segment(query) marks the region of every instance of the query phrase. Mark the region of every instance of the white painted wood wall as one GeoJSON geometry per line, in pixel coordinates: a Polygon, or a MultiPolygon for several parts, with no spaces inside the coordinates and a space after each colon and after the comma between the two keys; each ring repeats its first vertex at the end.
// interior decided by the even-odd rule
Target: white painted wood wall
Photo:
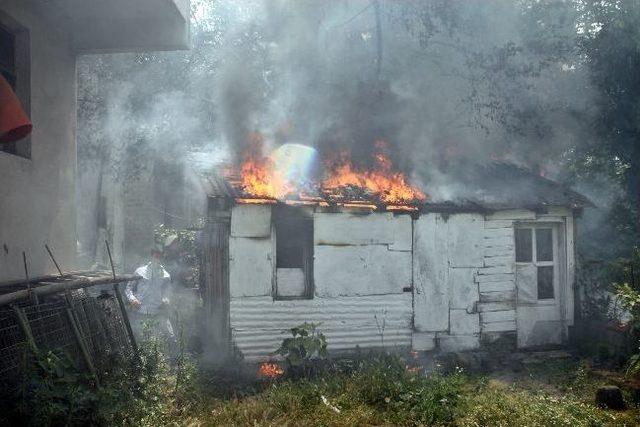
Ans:
{"type": "Polygon", "coordinates": [[[234,341],[245,357],[252,359],[269,358],[288,333],[288,329],[305,322],[321,323],[320,329],[326,335],[330,350],[347,350],[362,347],[410,348],[411,342],[412,295],[402,290],[410,286],[412,281],[411,220],[409,216],[395,216],[389,213],[376,213],[364,216],[351,213],[312,213],[314,221],[314,271],[315,293],[313,299],[277,300],[273,298],[275,263],[275,237],[271,223],[271,207],[263,205],[237,205],[232,211],[230,246],[231,327],[234,341]]]}
{"type": "MultiPolygon", "coordinates": [[[[320,329],[326,334],[330,349],[337,350],[373,347],[412,347],[417,350],[461,351],[475,349],[502,336],[517,333],[514,225],[519,221],[562,221],[567,224],[567,264],[568,284],[573,283],[573,231],[571,211],[558,208],[545,215],[523,210],[502,211],[489,215],[470,213],[448,215],[436,213],[421,214],[415,221],[408,215],[394,215],[390,213],[312,212],[314,223],[314,271],[315,293],[313,299],[280,301],[272,297],[275,284],[275,237],[272,226],[271,205],[237,205],[232,212],[230,247],[231,325],[236,346],[249,358],[268,358],[286,335],[287,329],[306,321],[321,323],[320,329]],[[413,294],[402,290],[413,285],[413,294]]],[[[573,292],[568,287],[565,311],[568,325],[573,322],[573,292]]]]}

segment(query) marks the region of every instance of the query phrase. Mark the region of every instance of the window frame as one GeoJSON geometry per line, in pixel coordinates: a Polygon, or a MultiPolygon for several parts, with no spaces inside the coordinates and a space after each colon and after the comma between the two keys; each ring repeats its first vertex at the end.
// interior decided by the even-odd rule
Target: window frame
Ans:
{"type": "Polygon", "coordinates": [[[542,222],[538,223],[519,223],[514,226],[514,259],[517,259],[517,245],[515,242],[516,230],[521,229],[531,229],[531,252],[531,261],[516,261],[516,266],[524,266],[531,265],[535,267],[536,277],[536,292],[537,304],[544,305],[554,305],[558,303],[560,299],[560,251],[559,229],[558,224],[549,222],[542,222]],[[543,299],[537,298],[539,294],[538,289],[538,267],[553,267],[553,298],[545,298],[543,299]],[[538,261],[537,244],[537,229],[551,229],[552,233],[551,246],[552,244],[552,261],[538,261]]]}
{"type": "Polygon", "coordinates": [[[300,209],[288,206],[283,206],[273,210],[272,214],[273,234],[275,236],[273,245],[274,251],[273,274],[273,289],[272,296],[274,300],[309,300],[314,299],[315,291],[313,267],[314,259],[314,220],[312,215],[307,215],[300,209]],[[306,241],[301,243],[303,252],[302,259],[302,268],[304,276],[304,294],[300,295],[278,295],[278,250],[278,222],[288,218],[292,218],[297,221],[305,222],[310,228],[307,236],[303,237],[306,241]]]}
{"type": "MultiPolygon", "coordinates": [[[[30,34],[28,29],[10,16],[0,10],[0,27],[9,34],[13,36],[14,62],[14,70],[8,72],[14,76],[15,81],[13,85],[14,92],[21,103],[23,109],[28,116],[31,117],[31,47],[30,34]]],[[[15,142],[0,144],[0,156],[7,155],[25,160],[31,160],[32,154],[32,138],[29,134],[28,136],[15,142]]]]}

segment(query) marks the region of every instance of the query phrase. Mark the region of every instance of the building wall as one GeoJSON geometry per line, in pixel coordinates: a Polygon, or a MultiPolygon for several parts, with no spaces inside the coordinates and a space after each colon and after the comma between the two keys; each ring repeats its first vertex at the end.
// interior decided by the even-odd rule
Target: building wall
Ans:
{"type": "Polygon", "coordinates": [[[413,271],[415,291],[414,310],[414,325],[413,348],[420,350],[433,350],[438,346],[445,351],[458,351],[478,348],[480,344],[480,317],[478,312],[479,290],[477,279],[479,271],[483,266],[483,231],[484,217],[479,214],[462,214],[448,215],[437,213],[429,213],[420,216],[414,223],[414,267],[413,271]]]}
{"type": "Polygon", "coordinates": [[[27,254],[30,276],[54,272],[55,268],[49,259],[44,247],[45,243],[49,244],[61,266],[66,269],[73,268],[76,248],[75,223],[75,177],[76,163],[75,132],[76,124],[75,59],[67,39],[46,22],[46,18],[30,11],[21,0],[4,0],[0,5],[0,12],[9,16],[30,31],[31,71],[31,96],[30,115],[34,126],[31,138],[31,159],[0,152],[0,280],[25,277],[21,251],[27,254]]]}
{"type": "MultiPolygon", "coordinates": [[[[26,252],[30,277],[55,272],[55,268],[43,245],[49,245],[63,269],[74,269],[76,262],[76,92],[76,54],[83,52],[142,50],[186,48],[188,44],[188,20],[189,0],[132,2],[68,1],[46,2],[42,1],[2,0],[0,4],[0,22],[9,27],[15,24],[28,30],[30,47],[28,112],[34,125],[30,140],[30,159],[0,152],[0,281],[25,277],[22,252],[26,252]],[[101,19],[95,21],[96,9],[101,19]]],[[[117,231],[103,230],[91,240],[102,241],[117,231]]],[[[116,261],[121,260],[122,244],[114,246],[116,261]]],[[[95,220],[81,223],[81,228],[96,228],[95,220]]],[[[114,217],[123,217],[122,209],[117,208],[114,217]]],[[[97,204],[94,197],[85,203],[97,204]]],[[[84,268],[94,261],[87,259],[84,268]]],[[[112,197],[119,196],[115,190],[112,197]]]]}
{"type": "Polygon", "coordinates": [[[566,335],[566,327],[573,324],[573,298],[574,264],[573,219],[571,211],[561,208],[550,208],[548,213],[538,213],[528,210],[506,210],[487,215],[477,214],[464,214],[448,215],[436,213],[422,215],[414,222],[414,284],[415,288],[413,349],[421,350],[462,351],[475,349],[504,340],[511,345],[524,347],[556,341],[551,335],[538,337],[538,343],[529,338],[538,331],[544,335],[551,329],[566,335]],[[560,306],[521,304],[517,298],[517,284],[514,227],[520,223],[541,223],[557,225],[564,234],[564,254],[560,254],[556,261],[560,264],[562,277],[559,292],[560,306]]]}
{"type": "MultiPolygon", "coordinates": [[[[526,312],[535,308],[517,305],[514,227],[519,222],[548,222],[567,225],[567,254],[572,253],[573,243],[571,211],[553,208],[546,215],[522,210],[501,211],[493,214],[465,213],[454,214],[424,213],[414,219],[407,215],[394,215],[389,213],[311,212],[314,222],[314,299],[280,301],[273,298],[275,263],[275,235],[272,224],[272,207],[268,205],[238,205],[232,211],[230,246],[231,328],[236,345],[249,358],[270,356],[285,336],[284,331],[305,321],[321,323],[320,329],[327,335],[330,350],[352,349],[356,346],[397,348],[410,346],[417,350],[461,351],[477,349],[505,338],[514,346],[519,318],[522,330],[535,328],[536,317],[526,312]],[[413,286],[414,293],[405,292],[413,286]]],[[[573,317],[572,256],[567,256],[566,304],[564,308],[565,325],[571,325],[573,317]]]]}
{"type": "Polygon", "coordinates": [[[335,351],[354,349],[357,345],[364,347],[409,348],[411,341],[412,294],[402,289],[411,286],[411,218],[406,215],[399,216],[383,213],[376,213],[364,216],[350,213],[334,213],[310,212],[314,221],[314,299],[278,300],[273,298],[275,262],[275,234],[271,225],[271,207],[267,205],[239,205],[232,209],[230,248],[231,325],[234,342],[247,358],[268,357],[281,343],[288,329],[304,322],[321,323],[320,328],[327,338],[329,349],[335,351]]]}

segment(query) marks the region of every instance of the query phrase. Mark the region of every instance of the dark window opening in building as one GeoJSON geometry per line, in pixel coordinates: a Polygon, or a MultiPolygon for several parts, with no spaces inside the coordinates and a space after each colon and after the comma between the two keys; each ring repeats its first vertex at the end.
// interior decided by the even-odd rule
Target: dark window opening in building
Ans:
{"type": "Polygon", "coordinates": [[[286,207],[281,209],[274,209],[276,242],[276,286],[275,297],[279,299],[313,299],[313,219],[305,216],[298,210],[286,207]]]}

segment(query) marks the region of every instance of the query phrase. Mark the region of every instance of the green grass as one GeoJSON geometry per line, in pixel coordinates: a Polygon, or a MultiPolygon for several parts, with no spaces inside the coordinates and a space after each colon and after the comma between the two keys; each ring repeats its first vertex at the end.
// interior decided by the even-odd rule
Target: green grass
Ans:
{"type": "Polygon", "coordinates": [[[587,365],[575,362],[555,362],[533,367],[519,374],[510,381],[499,380],[457,372],[446,375],[413,374],[406,372],[404,363],[392,357],[376,357],[370,362],[362,362],[352,370],[341,370],[310,380],[285,380],[274,382],[264,389],[241,397],[213,398],[207,402],[200,413],[189,420],[206,425],[254,425],[271,426],[292,425],[346,426],[357,425],[433,425],[478,426],[569,426],[640,425],[640,415],[636,409],[619,412],[603,410],[592,404],[595,388],[606,380],[591,373],[587,365]]]}
{"type": "Polygon", "coordinates": [[[401,384],[392,384],[387,387],[378,387],[379,378],[340,377],[327,381],[280,383],[257,395],[242,399],[212,401],[210,413],[202,415],[199,419],[208,425],[325,425],[338,426],[361,425],[447,425],[470,426],[569,426],[639,425],[640,419],[636,411],[612,412],[603,410],[570,395],[563,396],[552,393],[528,391],[493,381],[484,381],[459,375],[434,378],[408,378],[400,379],[401,384]],[[329,404],[339,409],[339,414],[323,403],[320,396],[325,396],[329,404]]]}
{"type": "MultiPolygon", "coordinates": [[[[146,347],[143,352],[143,363],[135,372],[114,370],[91,401],[96,405],[90,421],[96,424],[150,426],[169,425],[212,426],[303,426],[403,425],[488,426],[571,426],[640,425],[640,412],[635,409],[619,412],[603,410],[593,405],[594,391],[600,385],[612,380],[591,369],[588,363],[577,361],[556,361],[527,366],[523,371],[515,373],[500,372],[488,376],[470,375],[459,369],[447,374],[406,371],[408,362],[396,356],[373,354],[333,362],[314,378],[292,379],[281,378],[273,381],[258,381],[255,376],[256,368],[241,364],[232,371],[199,371],[187,360],[180,364],[180,370],[170,369],[162,360],[156,347],[146,347]]],[[[82,419],[73,419],[82,426],[82,419]]]]}

